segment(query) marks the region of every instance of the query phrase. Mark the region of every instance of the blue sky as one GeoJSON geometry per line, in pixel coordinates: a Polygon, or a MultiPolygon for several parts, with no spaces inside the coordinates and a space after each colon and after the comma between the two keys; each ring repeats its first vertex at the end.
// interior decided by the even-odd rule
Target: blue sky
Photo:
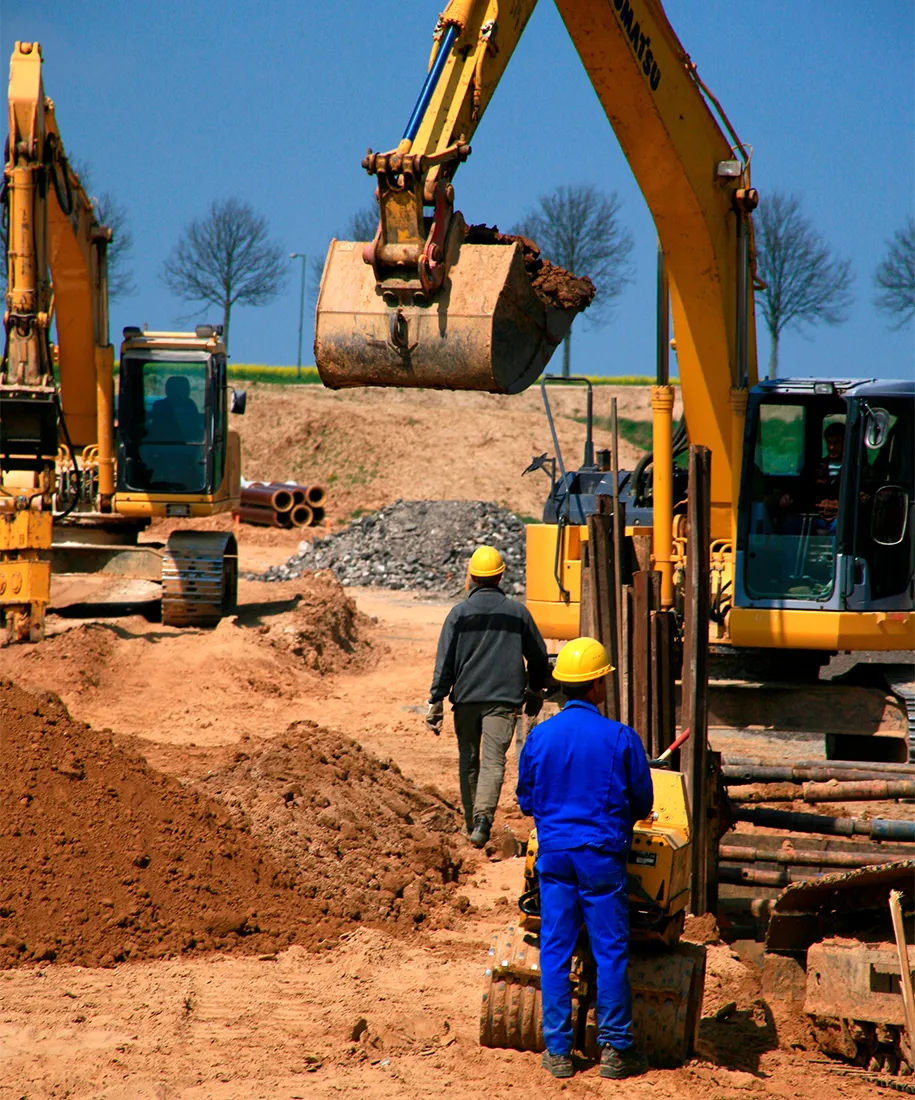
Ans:
{"type": "MultiPolygon", "coordinates": [[[[342,231],[352,213],[372,200],[373,183],[359,165],[367,147],[393,148],[400,136],[425,72],[431,34],[442,0],[415,0],[408,4],[274,0],[97,1],[87,7],[60,0],[4,0],[0,48],[8,58],[16,39],[42,43],[46,91],[55,100],[63,139],[70,153],[91,164],[94,188],[113,192],[127,208],[134,241],[132,265],[139,293],[112,307],[112,338],[116,344],[123,324],[171,327],[188,309],[160,286],[159,271],[182,226],[215,198],[238,196],[265,214],[285,250],[324,255],[329,237],[342,231]]],[[[873,307],[872,277],[886,243],[915,207],[915,13],[912,1],[772,0],[740,5],[729,0],[666,0],[669,20],[744,141],[754,146],[753,182],[763,197],[774,188],[797,193],[816,228],[854,265],[856,300],[849,323],[782,337],[782,375],[910,377],[915,359],[913,327],[894,333],[873,307]]],[[[576,322],[572,368],[581,373],[653,374],[654,365],[655,235],[651,217],[552,2],[541,1],[473,141],[473,154],[456,177],[457,204],[468,220],[508,227],[558,184],[588,183],[619,194],[635,243],[636,280],[620,300],[610,325],[596,330],[576,322]]],[[[264,309],[239,308],[233,315],[231,353],[235,362],[295,363],[300,278],[295,267],[283,297],[264,309]]],[[[312,299],[308,298],[304,360],[311,363],[312,299]]],[[[759,360],[768,360],[768,339],[760,324],[759,360]]]]}

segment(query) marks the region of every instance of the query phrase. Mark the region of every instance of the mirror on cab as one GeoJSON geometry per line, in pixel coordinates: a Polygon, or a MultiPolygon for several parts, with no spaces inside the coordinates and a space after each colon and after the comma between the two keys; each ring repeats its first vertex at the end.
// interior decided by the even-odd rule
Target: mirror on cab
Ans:
{"type": "Polygon", "coordinates": [[[240,415],[245,413],[246,405],[246,391],[238,391],[232,388],[231,395],[230,412],[234,414],[240,415]]]}
{"type": "Polygon", "coordinates": [[[884,485],[877,490],[874,496],[871,533],[874,542],[883,546],[894,546],[900,544],[905,536],[909,507],[909,497],[907,492],[899,486],[891,485],[884,485]]]}
{"type": "Polygon", "coordinates": [[[870,450],[878,450],[882,448],[887,439],[890,421],[889,413],[883,408],[872,409],[868,407],[864,436],[866,448],[870,450]]]}

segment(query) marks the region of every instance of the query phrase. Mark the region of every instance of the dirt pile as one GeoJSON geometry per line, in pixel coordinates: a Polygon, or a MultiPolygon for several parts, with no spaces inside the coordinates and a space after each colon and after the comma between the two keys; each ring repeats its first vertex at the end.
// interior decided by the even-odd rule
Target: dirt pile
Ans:
{"type": "Polygon", "coordinates": [[[459,592],[465,583],[467,562],[474,549],[483,542],[499,548],[507,567],[504,588],[515,595],[524,591],[525,525],[513,513],[490,502],[444,501],[399,501],[373,514],[358,518],[344,530],[321,539],[301,543],[298,552],[283,565],[272,567],[260,577],[250,575],[248,579],[290,580],[311,569],[331,569],[344,584],[459,592]]]}
{"type": "Polygon", "coordinates": [[[331,570],[325,570],[301,575],[294,609],[266,627],[265,634],[276,649],[300,659],[306,667],[323,675],[364,667],[374,659],[376,652],[370,639],[371,623],[368,616],[358,611],[354,600],[346,595],[340,582],[331,570]]]}
{"type": "Polygon", "coordinates": [[[7,681],[0,681],[0,867],[0,966],[54,959],[88,965],[109,965],[121,959],[167,956],[198,948],[273,951],[289,942],[308,942],[315,932],[301,921],[317,911],[281,871],[217,803],[154,771],[141,759],[120,749],[110,737],[72,719],[57,696],[33,696],[7,681]]]}
{"type": "Polygon", "coordinates": [[[410,927],[452,911],[448,903],[461,869],[446,843],[458,817],[439,797],[422,792],[390,765],[314,726],[303,725],[248,756],[245,752],[200,793],[158,772],[116,744],[110,735],[73,720],[57,696],[29,694],[8,681],[0,681],[0,950],[0,967],[55,960],[92,966],[201,950],[271,953],[292,942],[311,948],[331,940],[354,922],[380,920],[410,927]],[[216,792],[229,802],[228,807],[210,796],[216,792]]]}
{"type": "Polygon", "coordinates": [[[435,791],[418,789],[393,763],[375,758],[355,742],[335,735],[310,722],[301,722],[250,752],[238,752],[234,763],[208,776],[203,789],[224,802],[239,821],[247,821],[277,861],[291,868],[306,894],[316,902],[322,915],[337,921],[387,921],[409,926],[427,922],[434,927],[447,917],[461,870],[461,859],[452,848],[460,817],[435,791]]]}
{"type": "Polygon", "coordinates": [[[502,233],[495,226],[475,225],[467,228],[466,239],[468,243],[481,244],[509,244],[517,242],[521,247],[526,270],[534,291],[547,308],[581,311],[590,305],[596,293],[595,285],[588,276],[579,277],[541,257],[539,246],[527,237],[502,233]]]}

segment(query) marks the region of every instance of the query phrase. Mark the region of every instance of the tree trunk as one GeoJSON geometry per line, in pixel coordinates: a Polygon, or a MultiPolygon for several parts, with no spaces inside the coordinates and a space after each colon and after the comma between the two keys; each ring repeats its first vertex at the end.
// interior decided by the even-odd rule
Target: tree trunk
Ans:
{"type": "Polygon", "coordinates": [[[563,344],[563,354],[562,377],[567,379],[570,375],[570,360],[571,338],[571,331],[564,337],[563,344]]]}
{"type": "Polygon", "coordinates": [[[771,337],[771,342],[768,373],[768,378],[772,380],[776,379],[778,375],[778,350],[779,338],[777,333],[773,333],[771,337]]]}
{"type": "Polygon", "coordinates": [[[227,299],[224,303],[223,322],[223,332],[222,337],[226,350],[226,354],[228,354],[229,340],[229,327],[231,308],[231,303],[227,299]]]}

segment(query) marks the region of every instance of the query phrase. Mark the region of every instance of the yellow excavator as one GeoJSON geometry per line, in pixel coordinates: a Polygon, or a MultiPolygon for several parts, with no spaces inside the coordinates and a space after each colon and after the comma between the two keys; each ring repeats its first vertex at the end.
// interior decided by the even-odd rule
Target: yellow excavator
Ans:
{"type": "MultiPolygon", "coordinates": [[[[661,605],[674,607],[685,570],[684,482],[673,461],[683,439],[711,450],[711,639],[754,661],[785,651],[805,666],[839,650],[900,651],[915,647],[915,590],[913,586],[913,462],[915,386],[910,383],[810,380],[757,383],[754,296],[753,212],[759,200],[750,178],[750,154],[672,29],[658,0],[558,0],[556,4],[655,220],[659,241],[658,372],[652,393],[653,451],[651,462],[628,476],[627,534],[661,575],[661,605]],[[675,434],[667,354],[675,343],[686,425],[675,434]],[[833,511],[818,509],[813,482],[827,481],[838,499],[833,511]],[[837,459],[824,439],[840,423],[845,453],[837,459]]],[[[471,153],[470,141],[537,1],[451,0],[437,22],[426,79],[399,144],[387,153],[369,152],[362,165],[377,181],[380,222],[373,242],[331,241],[316,313],[315,361],[326,386],[411,386],[516,393],[534,382],[589,295],[542,261],[534,244],[466,223],[455,207],[454,175],[471,153]]],[[[560,472],[541,524],[527,527],[527,603],[545,634],[562,640],[578,633],[582,541],[598,494],[619,491],[590,449],[580,470],[560,472]]],[[[540,1043],[535,920],[527,890],[520,902],[524,919],[494,941],[481,1022],[484,1044],[536,1050],[540,1043]]],[[[701,961],[662,955],[632,985],[649,990],[640,1019],[643,1038],[659,1060],[681,1060],[691,1049],[701,996],[701,961]]],[[[682,795],[655,808],[659,819],[636,827],[642,846],[652,843],[651,825],[665,826],[666,870],[648,872],[633,848],[630,899],[635,906],[646,895],[660,903],[658,917],[676,929],[677,868],[690,844],[682,795]]],[[[593,1043],[587,954],[574,959],[579,1045],[593,1043]]],[[[899,751],[906,756],[915,745],[904,729],[899,751]]],[[[900,693],[915,700],[914,685],[900,685],[900,693]]]]}
{"type": "MultiPolygon", "coordinates": [[[[779,680],[800,668],[810,680],[834,652],[880,651],[889,657],[915,647],[915,383],[890,381],[782,380],[758,383],[753,295],[755,275],[752,213],[759,199],[750,179],[750,154],[674,33],[658,0],[557,0],[557,6],[652,213],[659,238],[658,370],[652,393],[653,449],[650,463],[622,476],[616,487],[627,504],[627,531],[661,575],[661,605],[675,607],[685,574],[685,473],[675,468],[674,395],[667,364],[671,342],[676,348],[684,416],[681,440],[711,449],[711,640],[715,655],[730,653],[755,680],[779,680]],[[837,429],[844,437],[844,452],[830,456],[824,437],[837,429]],[[830,484],[833,508],[825,510],[816,485],[830,484]]],[[[315,358],[324,383],[333,388],[362,385],[419,386],[519,392],[536,378],[587,297],[562,292],[563,273],[543,272],[529,244],[466,224],[454,207],[454,172],[471,153],[470,141],[536,1],[451,0],[437,23],[427,78],[399,145],[388,153],[369,153],[362,165],[376,179],[381,222],[373,242],[331,241],[317,307],[315,358]]],[[[553,485],[541,525],[527,527],[527,602],[544,635],[563,640],[579,633],[581,548],[597,495],[614,493],[610,474],[590,453],[581,469],[565,471],[553,485]]],[[[894,736],[848,747],[856,738],[826,740],[834,754],[915,758],[915,683],[901,664],[892,683],[899,703],[889,725],[894,736]]],[[[862,732],[882,732],[884,686],[879,686],[876,718],[861,699],[862,732]]],[[[744,699],[758,710],[759,693],[744,699]]]]}
{"type": "MultiPolygon", "coordinates": [[[[118,578],[162,581],[162,621],[173,626],[213,625],[234,606],[237,583],[237,547],[232,533],[175,531],[164,546],[137,538],[154,517],[203,517],[230,510],[240,499],[240,448],[238,435],[227,427],[230,408],[225,349],[219,328],[199,326],[194,333],[124,331],[115,409],[114,352],[108,333],[107,250],[112,231],[101,225],[62,144],[52,101],[44,93],[40,44],[17,42],[10,61],[9,132],[2,195],[7,271],[4,350],[0,373],[0,640],[37,641],[42,637],[52,574],[100,572],[118,578]],[[52,322],[56,322],[57,344],[51,342],[52,322]]],[[[244,394],[232,394],[231,411],[244,411],[244,394]]]]}

